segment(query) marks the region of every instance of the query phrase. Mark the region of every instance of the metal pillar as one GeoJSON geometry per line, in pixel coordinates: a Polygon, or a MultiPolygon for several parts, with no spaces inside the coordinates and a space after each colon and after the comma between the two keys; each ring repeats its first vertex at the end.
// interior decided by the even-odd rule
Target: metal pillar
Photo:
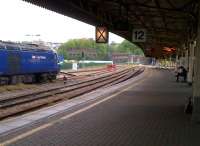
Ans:
{"type": "MultiPolygon", "coordinates": [[[[194,106],[193,113],[193,120],[196,122],[200,122],[200,20],[199,18],[198,25],[197,40],[195,50],[195,58],[194,73],[193,90],[193,108],[194,106]]],[[[198,17],[200,18],[200,10],[199,13],[198,17]]]]}
{"type": "Polygon", "coordinates": [[[189,54],[188,52],[189,56],[189,67],[187,77],[187,81],[189,85],[192,85],[193,80],[193,76],[194,64],[194,48],[196,44],[197,43],[193,42],[191,44],[190,42],[189,49],[189,54]]]}
{"type": "Polygon", "coordinates": [[[188,53],[188,50],[186,49],[186,45],[184,44],[181,52],[181,56],[179,60],[180,60],[180,66],[182,66],[187,69],[188,67],[188,57],[187,59],[188,55],[187,57],[188,53]]]}
{"type": "Polygon", "coordinates": [[[180,48],[178,48],[177,52],[179,53],[177,54],[176,55],[176,70],[181,64],[181,60],[180,62],[181,54],[178,52],[180,52],[180,48]]]}
{"type": "Polygon", "coordinates": [[[188,70],[189,68],[189,52],[188,48],[185,52],[185,58],[184,56],[185,63],[184,67],[186,67],[184,68],[188,70]]]}

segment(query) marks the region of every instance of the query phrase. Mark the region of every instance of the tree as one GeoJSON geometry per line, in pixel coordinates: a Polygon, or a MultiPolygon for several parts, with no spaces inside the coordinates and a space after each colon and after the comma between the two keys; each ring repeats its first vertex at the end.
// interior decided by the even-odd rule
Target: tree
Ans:
{"type": "Polygon", "coordinates": [[[126,40],[125,40],[120,44],[119,44],[116,51],[124,53],[132,54],[137,55],[144,55],[142,50],[140,49],[142,48],[140,48],[134,44],[126,40]]]}
{"type": "MultiPolygon", "coordinates": [[[[81,58],[81,54],[78,56],[71,58],[70,57],[67,50],[71,48],[74,48],[78,50],[84,48],[86,48],[95,49],[97,53],[97,57],[96,60],[108,60],[109,58],[109,54],[113,52],[127,53],[130,54],[140,55],[144,55],[142,50],[139,47],[132,43],[126,40],[125,39],[122,43],[118,44],[114,42],[113,42],[110,44],[96,44],[96,43],[93,39],[89,39],[83,38],[81,39],[72,39],[66,42],[58,48],[58,54],[59,54],[63,55],[65,59],[71,59],[80,60],[81,58]]],[[[89,58],[85,57],[87,58],[85,59],[91,59],[89,58]]]]}

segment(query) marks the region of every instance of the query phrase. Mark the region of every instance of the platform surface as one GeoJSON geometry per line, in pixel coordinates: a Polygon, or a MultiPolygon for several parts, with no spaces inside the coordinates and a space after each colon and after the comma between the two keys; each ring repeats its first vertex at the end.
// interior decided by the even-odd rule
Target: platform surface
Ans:
{"type": "Polygon", "coordinates": [[[184,108],[187,97],[191,96],[191,87],[184,83],[176,83],[173,74],[168,70],[148,69],[148,75],[144,78],[136,85],[132,84],[128,89],[121,91],[114,96],[109,96],[88,105],[82,106],[78,109],[74,109],[74,111],[70,111],[55,118],[45,120],[36,125],[28,127],[0,137],[0,145],[25,146],[200,146],[200,125],[192,123],[190,119],[192,116],[184,114],[184,108]]]}

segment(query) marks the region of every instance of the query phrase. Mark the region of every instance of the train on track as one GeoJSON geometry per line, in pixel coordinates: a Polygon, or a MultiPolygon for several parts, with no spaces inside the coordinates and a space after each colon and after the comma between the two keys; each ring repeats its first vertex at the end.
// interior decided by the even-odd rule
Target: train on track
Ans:
{"type": "Polygon", "coordinates": [[[0,41],[0,85],[9,84],[24,83],[43,82],[43,81],[56,79],[56,77],[60,70],[60,67],[58,63],[58,57],[55,51],[52,50],[45,46],[41,45],[25,43],[20,43],[6,42],[0,41]]]}

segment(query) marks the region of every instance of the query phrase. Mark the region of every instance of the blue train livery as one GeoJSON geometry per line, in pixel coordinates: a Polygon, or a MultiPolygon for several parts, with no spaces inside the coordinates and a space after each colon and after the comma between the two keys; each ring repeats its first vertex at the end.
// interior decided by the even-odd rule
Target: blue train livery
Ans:
{"type": "Polygon", "coordinates": [[[58,57],[56,53],[52,50],[48,49],[47,47],[33,44],[14,43],[6,42],[0,42],[0,84],[15,84],[21,82],[27,83],[36,82],[43,82],[43,81],[55,79],[57,74],[59,73],[60,69],[58,62],[58,57]]]}

